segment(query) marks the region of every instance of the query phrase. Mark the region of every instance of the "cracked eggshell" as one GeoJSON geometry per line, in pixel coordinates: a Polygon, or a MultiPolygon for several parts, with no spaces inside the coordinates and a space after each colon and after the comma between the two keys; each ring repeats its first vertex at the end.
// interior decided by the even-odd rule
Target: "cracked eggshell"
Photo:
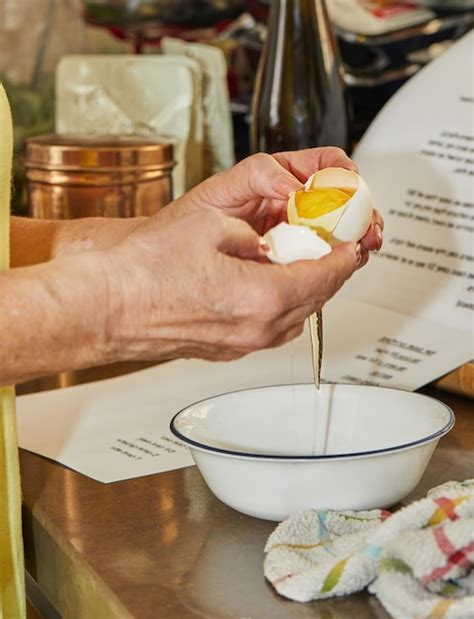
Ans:
{"type": "Polygon", "coordinates": [[[287,264],[299,260],[313,260],[318,259],[331,252],[331,246],[325,241],[316,235],[314,231],[307,227],[299,225],[294,226],[283,222],[279,224],[267,232],[263,237],[269,248],[266,256],[273,262],[281,264],[287,264]]]}
{"type": "Polygon", "coordinates": [[[373,201],[371,193],[366,183],[356,172],[342,168],[327,168],[319,171],[310,176],[305,184],[305,191],[318,187],[353,189],[355,193],[341,207],[320,217],[310,219],[299,217],[296,209],[295,192],[290,195],[288,206],[288,219],[291,224],[301,224],[313,228],[317,226],[332,234],[335,240],[344,242],[351,241],[359,241],[365,234],[370,226],[373,210],[373,201]]]}

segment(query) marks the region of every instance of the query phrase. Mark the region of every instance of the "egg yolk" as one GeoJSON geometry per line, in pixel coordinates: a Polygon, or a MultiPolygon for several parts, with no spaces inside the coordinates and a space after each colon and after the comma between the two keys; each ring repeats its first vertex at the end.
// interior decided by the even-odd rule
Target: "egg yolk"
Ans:
{"type": "Polygon", "coordinates": [[[309,219],[314,219],[327,214],[339,208],[345,204],[354,193],[355,189],[343,188],[335,188],[322,187],[306,190],[301,190],[296,192],[295,197],[295,201],[297,213],[300,218],[309,219]]]}

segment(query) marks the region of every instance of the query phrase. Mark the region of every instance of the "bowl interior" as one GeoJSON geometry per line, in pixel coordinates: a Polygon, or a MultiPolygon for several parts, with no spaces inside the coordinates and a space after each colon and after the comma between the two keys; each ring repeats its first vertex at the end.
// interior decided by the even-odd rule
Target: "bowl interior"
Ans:
{"type": "Polygon", "coordinates": [[[180,438],[195,446],[258,456],[288,456],[307,457],[321,454],[321,446],[326,443],[325,456],[356,454],[396,448],[436,438],[447,432],[454,422],[453,413],[446,405],[430,397],[414,393],[378,387],[347,385],[322,385],[319,394],[312,384],[257,388],[221,395],[193,404],[176,415],[172,423],[172,429],[180,438]]]}

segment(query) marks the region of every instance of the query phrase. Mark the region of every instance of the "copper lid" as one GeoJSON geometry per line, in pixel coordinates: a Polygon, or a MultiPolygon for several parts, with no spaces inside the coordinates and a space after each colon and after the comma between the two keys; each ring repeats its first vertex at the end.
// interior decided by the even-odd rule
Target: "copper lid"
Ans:
{"type": "Polygon", "coordinates": [[[26,139],[26,145],[25,166],[49,169],[82,169],[141,168],[173,168],[173,146],[169,143],[161,143],[149,138],[106,135],[100,135],[48,134],[26,139]]]}

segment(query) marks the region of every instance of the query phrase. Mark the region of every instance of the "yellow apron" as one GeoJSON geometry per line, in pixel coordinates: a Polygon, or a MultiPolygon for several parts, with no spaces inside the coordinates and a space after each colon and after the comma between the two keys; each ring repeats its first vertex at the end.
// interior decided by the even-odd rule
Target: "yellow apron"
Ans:
{"type": "MultiPolygon", "coordinates": [[[[24,574],[21,520],[21,498],[14,398],[14,388],[0,388],[0,619],[22,619],[26,616],[24,584],[24,574]]],[[[9,267],[9,212],[11,187],[11,167],[13,142],[10,110],[4,90],[0,83],[0,271],[9,267]]]]}

